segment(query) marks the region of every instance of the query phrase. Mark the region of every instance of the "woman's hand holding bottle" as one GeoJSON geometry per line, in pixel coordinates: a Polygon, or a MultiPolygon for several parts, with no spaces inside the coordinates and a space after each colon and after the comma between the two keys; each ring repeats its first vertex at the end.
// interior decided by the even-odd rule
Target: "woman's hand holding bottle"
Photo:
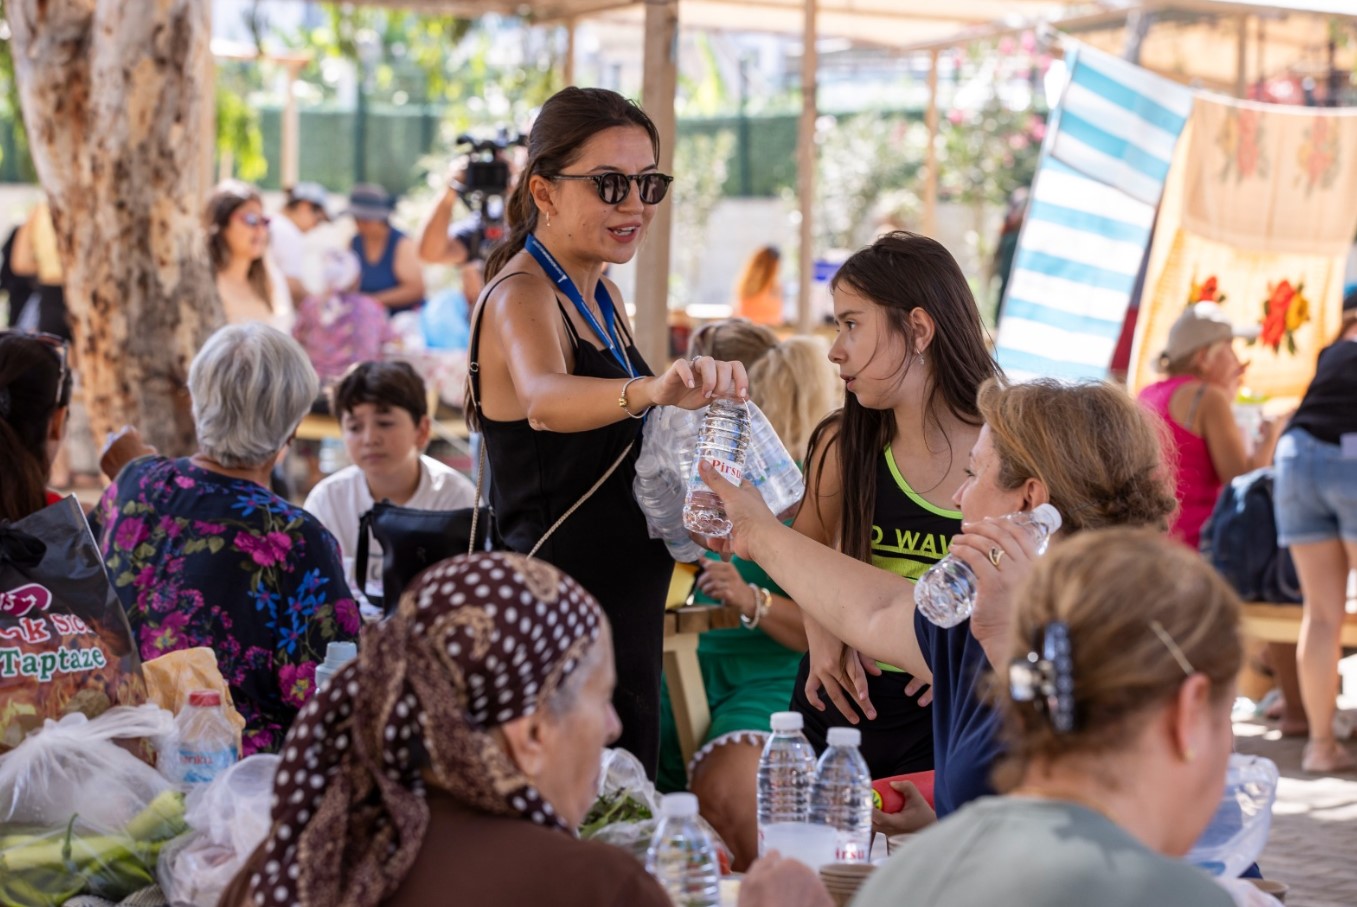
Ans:
{"type": "Polygon", "coordinates": [[[645,382],[651,404],[661,406],[670,405],[692,410],[707,406],[715,396],[728,396],[743,400],[748,400],[748,378],[743,365],[738,362],[720,361],[707,356],[700,356],[691,360],[681,359],[676,361],[661,375],[645,382]]]}

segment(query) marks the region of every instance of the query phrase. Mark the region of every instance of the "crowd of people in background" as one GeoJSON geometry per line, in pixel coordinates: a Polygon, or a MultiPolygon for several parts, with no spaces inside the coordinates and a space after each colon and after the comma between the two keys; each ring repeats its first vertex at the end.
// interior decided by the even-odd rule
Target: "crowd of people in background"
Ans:
{"type": "MultiPolygon", "coordinates": [[[[1239,597],[1196,551],[1205,519],[1231,479],[1275,462],[1278,541],[1291,549],[1305,597],[1294,693],[1309,772],[1351,771],[1355,760],[1333,731],[1340,624],[1357,546],[1357,291],[1298,409],[1245,438],[1230,411],[1245,369],[1233,342],[1244,334],[1212,302],[1192,305],[1174,325],[1161,361],[1166,377],[1134,398],[1112,382],[1005,381],[968,282],[949,251],[927,236],[892,231],[849,257],[831,282],[835,340],[782,336],[778,249],[759,249],[736,285],[736,317],[699,327],[684,358],[648,364],[637,348],[621,290],[606,269],[631,261],[674,177],[659,171],[660,136],[646,112],[610,90],[565,88],[542,106],[506,200],[508,234],[490,248],[480,224],[454,220],[466,173],[456,173],[417,240],[392,225],[395,198],[380,186],[356,185],[346,207],[356,235],[309,267],[307,234],[336,217],[323,186],[299,182],[271,219],[256,188],[228,180],[205,203],[206,241],[226,322],[195,355],[187,377],[198,448],[187,457],[160,456],[133,427],[110,439],[100,463],[110,483],[89,518],[143,659],[195,645],[210,647],[246,724],[242,751],[282,753],[270,830],[222,904],[426,904],[453,885],[474,904],[668,904],[657,884],[624,852],[572,836],[594,798],[603,747],[625,747],[664,790],[688,789],[747,875],[742,906],[822,907],[829,896],[802,866],[758,853],[754,778],[772,712],[798,710],[817,752],[834,726],[857,726],[873,778],[935,770],[935,810],[907,783],[902,812],[874,814],[877,831],[922,833],[868,883],[855,905],[979,903],[1228,904],[1228,895],[1180,862],[1218,807],[1232,743],[1230,708],[1242,656],[1239,597]],[[700,467],[734,527],[700,565],[693,597],[741,617],[740,625],[703,634],[697,650],[712,723],[695,756],[684,762],[661,676],[663,616],[675,562],[648,530],[633,489],[647,414],[658,407],[704,408],[715,395],[756,402],[805,473],[805,499],[785,524],[754,490],[700,467]],[[410,363],[385,359],[391,317],[418,311],[428,296],[420,261],[458,266],[470,310],[466,418],[484,444],[483,489],[426,452],[438,399],[410,363]],[[360,518],[380,501],[438,512],[473,508],[484,498],[505,551],[473,553],[432,566],[396,601],[383,601],[380,546],[359,575],[360,518]],[[304,418],[317,409],[333,417],[352,465],[320,481],[300,505],[275,492],[273,474],[304,418]],[[949,552],[972,570],[978,590],[970,619],[943,629],[913,608],[913,583],[949,552]],[[1060,667],[1061,713],[1012,679],[1058,637],[1073,655],[1060,667]],[[1002,517],[1046,504],[1064,517],[1048,555],[1002,517]],[[315,673],[329,642],[359,641],[359,656],[318,692],[315,673]]],[[[0,340],[0,520],[19,520],[47,505],[74,384],[49,218],[37,212],[12,239],[4,281],[27,302],[0,340]]]]}

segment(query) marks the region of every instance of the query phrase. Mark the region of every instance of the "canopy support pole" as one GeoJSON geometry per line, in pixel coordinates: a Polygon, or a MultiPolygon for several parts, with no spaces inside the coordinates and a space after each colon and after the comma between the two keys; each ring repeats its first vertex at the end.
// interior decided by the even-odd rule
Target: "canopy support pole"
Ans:
{"type": "Polygon", "coordinates": [[[937,147],[939,136],[938,81],[940,58],[940,50],[935,48],[930,51],[930,67],[928,85],[928,102],[925,118],[928,136],[926,150],[923,223],[923,231],[926,236],[935,237],[937,233],[938,177],[938,154],[937,147]]]}
{"type": "MultiPolygon", "coordinates": [[[[637,256],[635,294],[635,336],[639,351],[656,372],[662,372],[669,360],[668,327],[668,292],[674,204],[672,194],[668,201],[659,205],[637,256]]],[[[678,0],[646,0],[644,27],[643,107],[656,126],[661,140],[659,167],[662,172],[672,173],[676,128],[675,99],[677,82],[678,0]]]]}
{"type": "Polygon", "coordinates": [[[812,293],[814,286],[814,212],[817,160],[815,138],[817,114],[818,59],[817,38],[818,0],[805,0],[801,81],[802,93],[802,108],[799,123],[797,149],[798,188],[800,212],[799,237],[799,271],[797,311],[797,328],[804,333],[813,330],[812,293]]]}
{"type": "Polygon", "coordinates": [[[565,43],[562,73],[564,86],[572,86],[576,84],[576,76],[575,67],[577,20],[574,16],[565,21],[565,43]]]}

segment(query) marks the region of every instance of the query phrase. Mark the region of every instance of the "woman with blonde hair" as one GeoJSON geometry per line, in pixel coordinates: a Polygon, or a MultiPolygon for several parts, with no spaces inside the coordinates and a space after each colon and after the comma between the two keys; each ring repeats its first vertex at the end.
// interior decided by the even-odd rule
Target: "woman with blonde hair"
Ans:
{"type": "MultiPolygon", "coordinates": [[[[990,695],[1003,722],[1007,753],[996,778],[1006,796],[979,799],[920,835],[871,877],[853,900],[854,907],[884,907],[908,901],[942,907],[979,904],[1228,907],[1233,898],[1203,872],[1182,861],[1220,806],[1233,740],[1230,713],[1242,653],[1239,631],[1240,605],[1233,591],[1201,558],[1155,532],[1127,528],[1092,531],[1051,550],[1017,592],[1010,640],[997,667],[990,695]]],[[[813,883],[804,885],[798,898],[782,898],[777,907],[803,907],[828,903],[813,883]]],[[[749,878],[782,875],[791,870],[775,864],[749,878]]],[[[771,900],[742,899],[742,907],[764,907],[771,900]]]]}
{"type": "MultiPolygon", "coordinates": [[[[734,526],[731,536],[735,553],[757,560],[808,615],[850,646],[932,682],[936,804],[939,817],[993,791],[989,776],[1001,753],[997,716],[980,694],[984,676],[1008,668],[1014,588],[1028,574],[1037,554],[1030,536],[1002,516],[1051,503],[1065,519],[1057,538],[1109,526],[1140,526],[1163,530],[1175,506],[1157,431],[1149,416],[1122,389],[1107,383],[1066,384],[1049,379],[1008,386],[991,379],[982,386],[977,403],[984,425],[970,454],[966,479],[955,496],[964,529],[950,542],[950,552],[974,570],[978,589],[972,617],[951,628],[937,627],[916,611],[909,582],[837,553],[781,525],[752,490],[731,486],[704,465],[703,476],[722,498],[734,526]]],[[[922,803],[916,824],[930,820],[922,803]]]]}
{"type": "MultiPolygon", "coordinates": [[[[770,714],[786,709],[806,641],[799,610],[756,563],[738,558],[726,563],[712,553],[702,563],[695,602],[702,604],[720,604],[739,616],[740,624],[703,633],[697,651],[712,720],[701,748],[685,768],[679,752],[677,733],[667,696],[663,701],[660,786],[664,789],[690,788],[698,796],[701,811],[732,849],[736,869],[743,869],[757,856],[755,769],[770,726],[770,714]]],[[[767,415],[779,437],[800,463],[810,430],[839,402],[838,382],[821,341],[798,337],[779,343],[768,329],[740,318],[710,324],[694,335],[690,352],[743,362],[751,376],[751,398],[767,415]]]]}
{"type": "Polygon", "coordinates": [[[265,323],[284,331],[289,331],[292,314],[286,284],[272,272],[267,256],[269,244],[269,219],[264,213],[261,196],[254,187],[236,180],[226,180],[215,188],[206,205],[205,218],[209,253],[215,276],[218,293],[224,308],[228,325],[255,321],[265,323]]]}
{"type": "Polygon", "coordinates": [[[783,323],[783,301],[780,278],[780,252],[775,246],[765,246],[756,251],[746,262],[736,283],[735,293],[736,297],[735,314],[759,324],[778,325],[783,323]]]}

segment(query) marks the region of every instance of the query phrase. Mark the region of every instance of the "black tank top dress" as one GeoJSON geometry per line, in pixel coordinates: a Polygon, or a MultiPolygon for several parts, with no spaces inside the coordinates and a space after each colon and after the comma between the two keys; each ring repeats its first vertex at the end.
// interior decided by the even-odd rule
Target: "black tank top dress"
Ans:
{"type": "MultiPolygon", "coordinates": [[[[636,444],[612,476],[552,534],[536,555],[573,577],[599,601],[611,624],[617,680],[613,703],[623,727],[617,745],[635,754],[653,780],[658,763],[660,694],[664,607],[674,563],[662,541],[649,538],[645,518],[633,495],[635,464],[640,452],[642,421],[629,419],[583,432],[562,433],[533,429],[527,420],[502,422],[480,418],[489,469],[489,498],[502,537],[510,549],[524,553],[596,482],[631,442],[636,444]]],[[[573,349],[573,376],[611,379],[629,375],[609,353],[582,338],[558,300],[573,349]]],[[[629,334],[625,334],[626,354],[637,375],[652,375],[629,334]]],[[[479,321],[471,330],[469,359],[478,361],[479,321]]],[[[473,392],[480,399],[479,375],[472,371],[473,392]]]]}

